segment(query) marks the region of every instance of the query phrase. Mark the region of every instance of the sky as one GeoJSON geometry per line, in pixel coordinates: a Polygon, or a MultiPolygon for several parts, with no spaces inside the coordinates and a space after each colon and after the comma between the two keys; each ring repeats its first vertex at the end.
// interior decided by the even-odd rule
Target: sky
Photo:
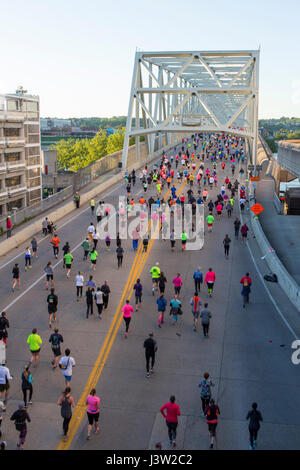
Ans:
{"type": "Polygon", "coordinates": [[[0,39],[1,47],[0,94],[14,92],[20,84],[29,92],[40,96],[41,117],[77,117],[127,115],[134,57],[137,48],[144,51],[167,50],[252,50],[261,47],[260,66],[260,93],[259,118],[290,116],[300,117],[300,30],[299,26],[300,0],[253,0],[246,2],[235,0],[150,0],[146,2],[141,0],[79,0],[11,0],[1,3],[1,17],[0,39]]]}

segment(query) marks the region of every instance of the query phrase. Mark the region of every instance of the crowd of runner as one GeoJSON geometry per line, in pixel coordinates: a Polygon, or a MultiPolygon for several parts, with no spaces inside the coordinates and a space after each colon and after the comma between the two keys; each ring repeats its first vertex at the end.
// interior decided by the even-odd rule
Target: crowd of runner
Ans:
{"type": "MultiPolygon", "coordinates": [[[[207,235],[214,230],[216,221],[223,217],[232,218],[232,229],[235,239],[241,238],[246,243],[248,230],[247,223],[242,224],[238,216],[232,217],[238,205],[242,213],[247,199],[247,189],[241,181],[244,175],[245,150],[243,138],[225,135],[196,135],[184,140],[167,154],[163,153],[160,163],[151,168],[146,167],[137,175],[135,170],[124,172],[126,200],[126,204],[120,203],[115,215],[119,218],[121,228],[123,218],[130,218],[134,208],[138,203],[140,223],[131,233],[133,251],[137,251],[142,242],[143,253],[147,252],[151,237],[150,230],[151,224],[158,224],[163,243],[168,239],[171,253],[175,251],[178,238],[172,225],[175,213],[179,218],[184,216],[186,204],[192,207],[192,228],[196,227],[197,205],[204,205],[206,213],[207,235]],[[142,188],[142,196],[135,196],[135,187],[142,188]],[[146,225],[149,216],[150,224],[146,225]],[[169,212],[171,219],[166,216],[169,212]]],[[[63,422],[63,439],[67,441],[70,420],[75,403],[71,393],[72,370],[76,364],[69,347],[62,353],[63,335],[57,325],[57,315],[59,300],[55,287],[54,268],[49,254],[49,262],[44,266],[46,297],[50,334],[46,341],[50,343],[52,354],[51,363],[53,370],[59,367],[64,378],[66,387],[56,403],[60,406],[63,422]]],[[[50,243],[53,249],[53,255],[56,261],[62,249],[63,255],[63,265],[67,279],[74,278],[74,290],[77,303],[84,295],[86,303],[86,319],[94,314],[95,305],[99,320],[109,304],[110,288],[107,279],[99,286],[91,274],[86,280],[81,270],[76,265],[76,274],[72,273],[74,259],[69,241],[62,242],[57,227],[45,217],[42,226],[43,236],[50,236],[50,243]]],[[[167,322],[166,313],[169,306],[170,327],[176,327],[182,322],[183,304],[180,298],[186,287],[180,272],[168,273],[157,261],[150,270],[153,301],[158,313],[156,324],[160,330],[167,322]],[[165,295],[166,282],[172,283],[174,287],[174,297],[167,299],[165,295]]],[[[35,327],[27,338],[30,354],[30,360],[20,375],[20,388],[24,397],[10,419],[14,422],[19,433],[18,448],[23,449],[30,417],[27,410],[32,403],[34,378],[31,370],[38,367],[39,355],[43,341],[35,327]]],[[[193,331],[197,333],[200,320],[204,338],[209,338],[210,323],[213,316],[209,304],[218,274],[216,267],[207,266],[205,271],[196,266],[190,283],[194,283],[194,294],[189,299],[189,306],[193,319],[193,331]],[[200,295],[202,284],[206,284],[207,292],[200,295]]],[[[110,216],[111,208],[103,199],[97,202],[92,198],[90,202],[91,222],[87,228],[86,236],[81,244],[83,252],[80,261],[89,262],[92,271],[96,271],[98,254],[97,247],[99,236],[97,225],[110,216]]],[[[211,388],[213,384],[209,377],[209,373],[205,372],[199,384],[203,415],[207,422],[211,439],[209,447],[213,447],[220,409],[212,397],[211,388]]],[[[166,420],[170,446],[176,447],[176,432],[180,409],[173,394],[168,402],[159,409],[166,420]]],[[[122,309],[125,328],[125,338],[128,338],[133,313],[142,308],[143,293],[146,288],[138,277],[133,287],[135,299],[133,306],[128,299],[122,309]]],[[[93,388],[86,398],[88,425],[87,439],[90,439],[93,427],[98,434],[99,428],[100,399],[93,388]]],[[[146,378],[149,379],[154,372],[155,357],[158,346],[152,331],[143,343],[146,361],[146,378]]],[[[3,365],[0,369],[0,411],[5,412],[12,377],[8,367],[3,365]]],[[[115,250],[118,270],[122,268],[125,251],[120,233],[113,239],[112,234],[107,233],[105,240],[106,251],[115,250]]],[[[255,448],[261,415],[255,402],[247,416],[250,421],[250,449],[255,448]]],[[[33,259],[38,260],[38,241],[34,236],[24,254],[24,272],[31,268],[33,259]]],[[[248,272],[241,274],[243,308],[249,301],[252,281],[248,272]]],[[[12,268],[12,290],[21,289],[21,267],[16,262],[12,268]]],[[[0,318],[0,339],[6,344],[10,325],[4,311],[0,318]]],[[[180,235],[180,250],[184,251],[194,232],[183,229],[180,235]]],[[[229,235],[224,233],[223,244],[225,259],[229,258],[232,240],[229,235]]],[[[80,208],[80,195],[76,193],[74,199],[76,208],[80,208]]]]}

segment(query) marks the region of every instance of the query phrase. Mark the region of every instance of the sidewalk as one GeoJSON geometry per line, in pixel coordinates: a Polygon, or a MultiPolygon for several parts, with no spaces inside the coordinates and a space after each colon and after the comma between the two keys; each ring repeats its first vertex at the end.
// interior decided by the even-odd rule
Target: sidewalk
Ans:
{"type": "Polygon", "coordinates": [[[271,245],[276,251],[278,257],[287,270],[300,286],[300,218],[296,216],[289,216],[279,215],[276,210],[273,202],[273,198],[275,183],[272,178],[265,175],[266,168],[264,164],[262,175],[262,179],[258,183],[256,191],[256,202],[261,203],[265,210],[260,214],[259,219],[264,232],[271,245]]]}
{"type": "MultiPolygon", "coordinates": [[[[46,217],[48,213],[50,213],[62,207],[68,203],[72,200],[73,196],[72,196],[53,206],[47,210],[41,212],[36,215],[26,222],[25,223],[21,223],[16,227],[12,230],[12,236],[18,233],[25,228],[31,225],[36,220],[40,217],[44,215],[46,217]]],[[[82,190],[78,191],[81,196],[96,187],[100,184],[104,182],[109,178],[117,174],[116,169],[114,169],[102,175],[101,176],[82,188],[82,190]]],[[[0,235],[0,243],[6,239],[6,232],[0,235]]]]}

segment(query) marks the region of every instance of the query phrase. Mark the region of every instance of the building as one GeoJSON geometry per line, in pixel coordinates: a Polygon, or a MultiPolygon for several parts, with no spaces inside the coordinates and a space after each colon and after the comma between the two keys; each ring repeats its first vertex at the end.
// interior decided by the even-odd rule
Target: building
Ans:
{"type": "Polygon", "coordinates": [[[39,97],[26,94],[26,92],[21,88],[14,94],[10,94],[0,95],[0,216],[4,216],[18,209],[33,205],[41,200],[41,191],[42,187],[41,176],[40,131],[40,120],[39,97]]]}

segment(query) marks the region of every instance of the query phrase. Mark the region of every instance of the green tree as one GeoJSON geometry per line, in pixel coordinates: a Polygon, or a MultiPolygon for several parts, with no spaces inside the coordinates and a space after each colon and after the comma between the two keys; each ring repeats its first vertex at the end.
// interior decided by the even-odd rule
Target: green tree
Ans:
{"type": "Polygon", "coordinates": [[[125,128],[122,128],[113,134],[109,135],[107,142],[107,154],[110,154],[122,149],[123,149],[124,143],[125,132],[125,128]]]}

